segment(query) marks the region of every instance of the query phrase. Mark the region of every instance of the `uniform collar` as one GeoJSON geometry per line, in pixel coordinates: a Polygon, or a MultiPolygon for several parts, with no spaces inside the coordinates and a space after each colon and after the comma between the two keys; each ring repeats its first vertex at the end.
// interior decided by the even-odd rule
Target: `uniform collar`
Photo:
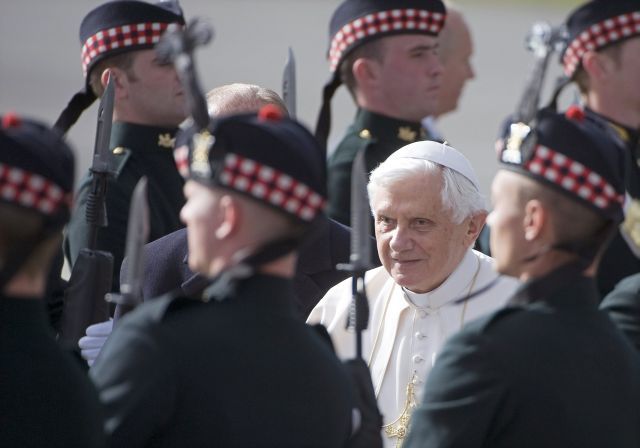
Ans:
{"type": "Polygon", "coordinates": [[[259,314],[263,312],[271,314],[275,313],[295,316],[295,298],[292,279],[288,278],[258,273],[244,280],[240,280],[233,296],[228,298],[243,306],[251,307],[251,312],[259,314]]]}
{"type": "Polygon", "coordinates": [[[569,263],[558,268],[544,276],[527,281],[520,287],[509,301],[509,305],[522,306],[542,302],[559,307],[584,307],[596,309],[600,299],[597,290],[595,278],[584,276],[582,272],[585,268],[573,263],[569,263]]]}
{"type": "Polygon", "coordinates": [[[48,328],[49,326],[45,304],[42,298],[30,297],[16,297],[0,294],[0,319],[7,319],[19,324],[22,328],[48,328]]]}
{"type": "Polygon", "coordinates": [[[640,131],[623,125],[596,112],[589,108],[585,108],[585,113],[588,118],[605,128],[619,139],[625,146],[635,150],[638,145],[640,138],[640,131]]]}
{"type": "Polygon", "coordinates": [[[179,128],[169,128],[134,124],[123,122],[114,122],[112,125],[110,147],[115,154],[119,148],[126,148],[137,152],[144,151],[162,151],[173,150],[175,142],[175,134],[179,128]]]}
{"type": "Polygon", "coordinates": [[[417,141],[422,140],[426,138],[426,133],[419,122],[412,122],[393,118],[362,109],[358,109],[353,127],[360,137],[364,139],[374,139],[378,141],[385,141],[394,142],[402,146],[417,141]]]}
{"type": "Polygon", "coordinates": [[[426,308],[434,311],[445,305],[456,301],[465,297],[468,293],[477,271],[481,263],[470,248],[464,256],[462,260],[455,269],[440,286],[433,290],[425,293],[416,293],[403,289],[403,296],[409,305],[419,308],[426,308]]]}

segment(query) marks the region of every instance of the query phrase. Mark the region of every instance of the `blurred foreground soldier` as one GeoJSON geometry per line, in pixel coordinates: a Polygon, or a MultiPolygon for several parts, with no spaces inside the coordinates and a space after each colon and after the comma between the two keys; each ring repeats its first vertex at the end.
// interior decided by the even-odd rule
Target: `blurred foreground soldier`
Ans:
{"type": "MultiPolygon", "coordinates": [[[[153,4],[132,0],[107,2],[94,9],[83,19],[80,29],[80,38],[82,45],[82,64],[86,82],[84,89],[76,94],[55,125],[65,132],[77,119],[83,110],[102,94],[110,75],[115,78],[115,101],[110,146],[112,154],[110,170],[115,174],[108,182],[106,198],[107,227],[99,229],[97,237],[97,248],[111,253],[114,258],[113,289],[118,290],[119,270],[124,254],[130,200],[135,185],[142,176],[147,176],[150,217],[149,240],[154,240],[180,228],[179,211],[184,202],[182,191],[183,181],[176,168],[173,156],[174,139],[178,126],[186,118],[185,100],[182,88],[172,64],[163,64],[158,61],[153,47],[170,24],[184,24],[182,13],[172,1],[153,4]]],[[[89,230],[85,210],[93,176],[89,174],[82,181],[77,196],[77,204],[66,233],[65,254],[72,267],[79,252],[87,244],[89,230]]]]}
{"type": "MultiPolygon", "coordinates": [[[[567,20],[569,43],[563,56],[564,72],[577,84],[586,106],[585,111],[588,123],[602,130],[628,154],[630,171],[627,175],[627,191],[633,198],[640,198],[640,101],[640,91],[637,87],[640,79],[640,3],[636,0],[594,0],[583,5],[574,11],[567,20]]],[[[620,279],[640,271],[640,259],[633,254],[619,232],[613,239],[603,257],[597,278],[599,290],[602,296],[610,292],[620,279]]],[[[640,237],[636,244],[640,247],[640,237]]]]}
{"type": "Polygon", "coordinates": [[[443,68],[443,74],[437,100],[437,105],[433,114],[422,120],[422,124],[433,139],[444,140],[443,136],[437,127],[437,120],[444,115],[457,110],[460,97],[467,82],[476,77],[471,62],[471,58],[473,54],[473,43],[469,27],[460,10],[449,2],[445,1],[447,13],[446,22],[439,36],[439,46],[438,51],[443,68]]]}
{"type": "Polygon", "coordinates": [[[0,140],[0,301],[0,444],[4,447],[103,447],[102,414],[96,391],[77,361],[59,348],[47,320],[44,301],[45,283],[51,260],[59,247],[62,228],[68,219],[73,185],[74,160],[70,149],[58,134],[41,124],[12,115],[5,115],[1,117],[0,140]]]}
{"type": "MultiPolygon", "coordinates": [[[[384,266],[367,272],[365,278],[371,313],[369,328],[363,334],[363,353],[368,361],[379,406],[385,421],[383,437],[387,448],[403,442],[415,406],[427,376],[445,339],[462,328],[467,321],[501,307],[517,285],[514,279],[497,279],[490,258],[471,249],[483,225],[487,214],[474,171],[466,158],[453,148],[437,142],[417,142],[399,149],[371,173],[368,189],[371,208],[374,216],[378,254],[384,266]],[[496,285],[486,292],[488,284],[496,285]]],[[[354,351],[353,334],[344,329],[351,299],[351,278],[333,287],[310,314],[309,321],[321,323],[327,327],[340,358],[352,358],[354,351]]]]}
{"type": "MultiPolygon", "coordinates": [[[[293,281],[296,313],[303,321],[326,292],[331,287],[348,276],[348,272],[336,270],[337,263],[346,263],[349,259],[350,237],[350,229],[324,216],[318,220],[316,231],[301,244],[296,271],[293,281]]],[[[188,265],[187,231],[183,228],[150,243],[145,246],[144,255],[145,263],[142,295],[145,301],[179,289],[186,296],[199,294],[209,284],[206,276],[193,272],[188,265]]],[[[263,106],[270,104],[277,106],[281,111],[285,112],[285,105],[275,92],[255,85],[235,83],[218,87],[207,93],[207,101],[210,115],[218,117],[233,114],[256,112],[263,106]]],[[[79,340],[82,356],[92,365],[112,330],[113,320],[96,324],[87,328],[87,335],[79,340]]],[[[124,259],[121,271],[121,284],[126,281],[128,260],[124,259]]]]}
{"type": "Polygon", "coordinates": [[[429,138],[421,126],[421,119],[435,112],[442,74],[442,67],[438,55],[438,35],[445,21],[445,8],[440,0],[402,0],[391,3],[385,0],[346,0],[335,11],[331,20],[329,57],[331,77],[323,92],[323,102],[316,131],[319,140],[326,145],[330,124],[330,100],[342,82],[347,86],[358,108],[355,119],[328,162],[329,216],[349,226],[350,216],[351,166],[359,149],[366,147],[365,160],[368,173],[398,148],[412,142],[429,138]]]}
{"type": "Polygon", "coordinates": [[[299,242],[322,214],[325,201],[321,153],[312,135],[298,124],[283,117],[278,108],[267,106],[258,114],[231,116],[212,122],[208,129],[195,134],[188,152],[178,151],[179,165],[189,171],[190,179],[185,186],[186,203],[180,214],[187,225],[190,269],[209,277],[212,283],[196,298],[174,298],[167,296],[145,303],[121,321],[91,371],[108,411],[106,427],[114,446],[223,446],[336,447],[345,446],[352,432],[353,395],[349,377],[323,336],[294,317],[293,279],[299,242]]]}
{"type": "Polygon", "coordinates": [[[492,191],[494,209],[488,219],[491,229],[491,247],[499,273],[519,277],[525,284],[510,298],[508,306],[488,317],[476,320],[447,342],[428,379],[422,405],[414,414],[414,421],[407,445],[413,447],[624,447],[640,447],[640,360],[631,346],[598,307],[599,298],[594,277],[602,250],[623,217],[624,177],[619,161],[611,157],[607,139],[586,125],[544,109],[536,118],[535,130],[522,123],[513,123],[500,156],[502,167],[494,180],[492,191]]]}

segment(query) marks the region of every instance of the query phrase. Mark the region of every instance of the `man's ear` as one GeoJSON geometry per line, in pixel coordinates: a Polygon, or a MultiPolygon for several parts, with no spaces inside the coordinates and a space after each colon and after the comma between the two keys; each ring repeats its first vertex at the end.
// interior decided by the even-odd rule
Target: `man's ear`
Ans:
{"type": "Polygon", "coordinates": [[[611,74],[613,70],[616,70],[615,62],[605,54],[599,53],[595,51],[587,51],[582,58],[582,64],[583,68],[592,80],[593,78],[597,82],[602,82],[611,74]]]}
{"type": "Polygon", "coordinates": [[[485,224],[488,213],[487,211],[479,211],[474,214],[469,220],[466,237],[470,246],[479,236],[481,231],[485,224]]]}
{"type": "Polygon", "coordinates": [[[217,227],[214,233],[217,239],[222,240],[234,235],[239,230],[242,214],[241,205],[239,201],[228,195],[224,195],[220,200],[218,204],[218,208],[217,212],[221,218],[221,222],[217,227]]]}
{"type": "Polygon", "coordinates": [[[548,225],[548,213],[539,199],[531,199],[525,204],[523,222],[522,222],[525,240],[529,242],[538,239],[542,236],[543,232],[548,225]]]}
{"type": "Polygon", "coordinates": [[[100,78],[103,89],[105,90],[111,76],[113,78],[115,90],[114,94],[115,98],[123,98],[126,94],[128,86],[128,79],[125,73],[121,70],[115,67],[111,67],[103,70],[100,78]]]}
{"type": "Polygon", "coordinates": [[[378,74],[379,64],[376,60],[367,58],[359,58],[353,63],[352,70],[353,76],[358,86],[362,87],[366,86],[370,86],[375,83],[378,78],[378,74]]]}

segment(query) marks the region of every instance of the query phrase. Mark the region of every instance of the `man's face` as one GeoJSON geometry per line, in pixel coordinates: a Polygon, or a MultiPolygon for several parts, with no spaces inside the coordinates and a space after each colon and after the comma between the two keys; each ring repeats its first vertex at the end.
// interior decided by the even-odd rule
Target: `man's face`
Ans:
{"type": "Polygon", "coordinates": [[[383,42],[384,54],[381,62],[373,61],[377,68],[379,84],[388,115],[412,121],[419,121],[423,118],[434,113],[437,103],[438,93],[442,79],[442,66],[437,53],[437,39],[430,36],[408,34],[385,37],[383,42]]]}
{"type": "Polygon", "coordinates": [[[181,123],[187,116],[185,96],[176,72],[172,64],[160,64],[153,49],[136,51],[131,69],[132,76],[128,76],[127,104],[131,115],[137,123],[158,126],[174,127],[181,123]]]}
{"type": "Polygon", "coordinates": [[[475,76],[471,63],[471,59],[473,52],[473,46],[470,33],[468,28],[461,18],[455,18],[459,21],[451,31],[454,35],[450,36],[451,41],[450,46],[447,50],[447,55],[443,59],[443,72],[442,83],[438,98],[438,103],[436,115],[442,115],[457,109],[459,99],[461,95],[463,88],[467,81],[473,79],[475,76]]]}
{"type": "Polygon", "coordinates": [[[525,241],[523,224],[525,219],[523,207],[519,198],[519,192],[522,187],[522,180],[520,175],[506,170],[499,170],[492,183],[491,194],[493,209],[486,220],[490,228],[490,243],[491,253],[495,260],[495,269],[500,273],[516,277],[520,276],[520,266],[524,257],[523,252],[525,241]]]}
{"type": "Polygon", "coordinates": [[[215,236],[215,230],[219,222],[218,210],[219,194],[214,190],[193,180],[188,180],[184,187],[186,202],[180,213],[181,220],[187,226],[188,248],[188,262],[190,270],[208,275],[214,256],[214,250],[217,244],[215,236]]]}
{"type": "Polygon", "coordinates": [[[467,234],[469,218],[456,225],[451,219],[451,210],[444,207],[441,200],[442,177],[440,171],[428,174],[417,174],[379,188],[371,199],[375,223],[375,231],[379,256],[386,270],[399,285],[418,293],[431,291],[443,283],[461,261],[472,240],[467,234]]]}
{"type": "Polygon", "coordinates": [[[640,112],[640,89],[638,89],[638,84],[640,80],[640,36],[626,40],[621,43],[619,57],[619,61],[617,65],[618,70],[614,71],[614,78],[612,81],[616,87],[626,100],[632,102],[628,105],[639,114],[640,112]]]}

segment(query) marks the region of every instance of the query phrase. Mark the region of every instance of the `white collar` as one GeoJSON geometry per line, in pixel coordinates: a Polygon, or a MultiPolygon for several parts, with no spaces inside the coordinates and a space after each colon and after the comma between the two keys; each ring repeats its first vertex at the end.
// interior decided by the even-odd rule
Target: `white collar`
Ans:
{"type": "Polygon", "coordinates": [[[468,294],[468,290],[475,275],[479,261],[471,249],[468,249],[462,260],[445,281],[439,286],[433,290],[425,293],[416,293],[403,288],[403,298],[412,308],[428,308],[431,310],[436,310],[447,304],[463,297],[468,294]]]}

